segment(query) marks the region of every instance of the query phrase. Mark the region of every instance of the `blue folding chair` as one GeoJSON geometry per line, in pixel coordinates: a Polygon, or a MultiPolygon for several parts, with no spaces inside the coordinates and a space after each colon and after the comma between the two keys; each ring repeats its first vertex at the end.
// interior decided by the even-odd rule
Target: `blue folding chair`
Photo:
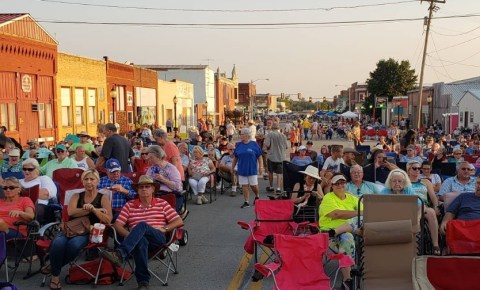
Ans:
{"type": "Polygon", "coordinates": [[[10,177],[14,177],[18,179],[24,179],[24,175],[23,172],[3,172],[2,174],[2,178],[4,179],[10,177]]]}

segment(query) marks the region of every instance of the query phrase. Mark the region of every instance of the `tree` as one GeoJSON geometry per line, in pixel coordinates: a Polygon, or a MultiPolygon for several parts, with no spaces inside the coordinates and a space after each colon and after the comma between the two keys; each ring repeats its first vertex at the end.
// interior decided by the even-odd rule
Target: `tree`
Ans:
{"type": "Polygon", "coordinates": [[[415,70],[410,68],[410,64],[408,60],[403,60],[399,62],[391,58],[387,60],[382,59],[378,62],[376,69],[372,72],[370,72],[370,77],[367,81],[369,95],[370,94],[378,97],[383,96],[387,96],[390,102],[394,96],[405,96],[409,90],[414,89],[417,81],[417,75],[415,74],[415,70]]]}

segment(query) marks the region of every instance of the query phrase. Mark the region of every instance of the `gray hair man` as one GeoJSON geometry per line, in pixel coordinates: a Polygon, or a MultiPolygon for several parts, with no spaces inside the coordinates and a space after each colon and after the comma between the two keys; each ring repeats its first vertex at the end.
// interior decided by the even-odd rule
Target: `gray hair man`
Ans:
{"type": "Polygon", "coordinates": [[[267,190],[272,191],[274,190],[273,185],[273,176],[275,172],[277,179],[277,191],[281,192],[283,185],[283,161],[285,160],[286,152],[288,148],[288,142],[286,136],[279,131],[279,125],[276,121],[272,125],[272,132],[266,135],[264,145],[264,147],[267,151],[267,163],[268,173],[269,187],[267,187],[267,190]]]}

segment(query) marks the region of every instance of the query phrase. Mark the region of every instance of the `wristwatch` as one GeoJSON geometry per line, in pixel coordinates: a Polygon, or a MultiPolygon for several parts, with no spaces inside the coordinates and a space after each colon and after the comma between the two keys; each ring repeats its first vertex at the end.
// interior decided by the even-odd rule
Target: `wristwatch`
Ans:
{"type": "Polygon", "coordinates": [[[169,227],[165,226],[164,228],[167,233],[169,231],[169,227]]]}

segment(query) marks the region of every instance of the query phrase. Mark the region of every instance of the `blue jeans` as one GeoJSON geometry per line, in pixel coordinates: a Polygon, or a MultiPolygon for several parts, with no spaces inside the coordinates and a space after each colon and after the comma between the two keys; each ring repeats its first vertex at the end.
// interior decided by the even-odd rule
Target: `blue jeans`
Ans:
{"type": "Polygon", "coordinates": [[[68,238],[62,233],[61,233],[53,240],[50,251],[51,272],[53,276],[60,276],[61,268],[72,261],[78,256],[80,252],[88,243],[89,235],[85,235],[68,238]]]}
{"type": "Polygon", "coordinates": [[[135,275],[138,283],[148,283],[150,279],[150,274],[148,270],[148,250],[149,246],[153,248],[158,248],[166,243],[166,237],[162,232],[152,227],[145,222],[140,222],[135,226],[117,249],[122,255],[124,262],[130,253],[132,253],[135,261],[135,275]]]}
{"type": "Polygon", "coordinates": [[[14,229],[10,228],[9,228],[7,233],[6,234],[6,240],[18,238],[24,238],[24,237],[21,233],[14,229]]]}

